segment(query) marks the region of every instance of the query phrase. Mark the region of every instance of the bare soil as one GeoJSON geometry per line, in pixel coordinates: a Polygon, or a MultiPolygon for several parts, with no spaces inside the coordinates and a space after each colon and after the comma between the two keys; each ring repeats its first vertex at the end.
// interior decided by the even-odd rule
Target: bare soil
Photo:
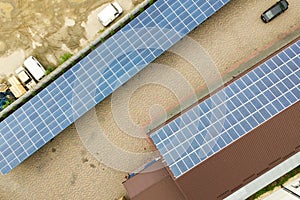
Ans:
{"type": "MultiPolygon", "coordinates": [[[[14,71],[24,60],[27,56],[32,55],[36,56],[46,68],[57,64],[61,56],[67,52],[74,54],[84,47],[105,29],[98,21],[96,15],[109,1],[105,0],[95,1],[97,0],[45,0],[41,1],[35,0],[31,1],[23,0],[2,0],[0,3],[0,24],[1,28],[0,33],[0,73],[8,75],[14,71]]],[[[123,16],[135,5],[129,0],[120,0],[119,2],[124,10],[123,16]]]]}

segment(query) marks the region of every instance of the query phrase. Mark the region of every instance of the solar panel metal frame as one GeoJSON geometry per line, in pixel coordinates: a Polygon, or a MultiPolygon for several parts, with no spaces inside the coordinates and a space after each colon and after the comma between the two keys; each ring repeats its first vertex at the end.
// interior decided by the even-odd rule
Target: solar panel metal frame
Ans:
{"type": "Polygon", "coordinates": [[[300,39],[298,41],[280,52],[237,80],[175,119],[150,135],[152,140],[163,157],[176,179],[208,158],[232,143],[271,118],[294,104],[300,100],[300,39]]]}
{"type": "Polygon", "coordinates": [[[0,123],[0,170],[2,174],[6,174],[44,145],[81,116],[100,102],[156,58],[223,6],[230,0],[164,0],[158,0],[128,24],[66,72],[0,123]]]}

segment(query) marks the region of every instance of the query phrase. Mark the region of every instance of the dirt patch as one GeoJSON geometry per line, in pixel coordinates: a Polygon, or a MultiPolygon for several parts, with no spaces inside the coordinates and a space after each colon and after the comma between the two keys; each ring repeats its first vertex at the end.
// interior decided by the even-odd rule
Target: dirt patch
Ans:
{"type": "Polygon", "coordinates": [[[0,70],[0,74],[7,75],[13,72],[18,66],[22,65],[23,62],[25,58],[25,53],[22,49],[18,49],[7,56],[0,57],[0,63],[1,67],[0,70]]]}
{"type": "MultiPolygon", "coordinates": [[[[104,28],[98,21],[96,16],[99,10],[109,2],[105,0],[98,1],[94,0],[70,0],[66,1],[58,0],[46,0],[42,1],[34,0],[30,1],[22,0],[7,0],[4,2],[0,2],[0,22],[1,26],[0,37],[0,58],[10,58],[4,62],[0,62],[0,73],[8,74],[13,73],[13,69],[17,68],[21,63],[16,63],[10,60],[16,59],[14,52],[22,49],[25,55],[20,57],[23,58],[32,55],[36,56],[46,68],[57,64],[60,57],[67,52],[74,54],[80,50],[102,33],[104,28]],[[45,9],[45,4],[48,7],[45,9]]],[[[120,0],[120,3],[124,10],[123,16],[134,6],[130,0],[120,0]]]]}
{"type": "Polygon", "coordinates": [[[9,3],[0,2],[0,16],[5,18],[6,19],[12,18],[11,17],[11,13],[13,9],[13,6],[9,3]]]}
{"type": "Polygon", "coordinates": [[[67,0],[70,2],[81,3],[87,0],[67,0]]]}
{"type": "Polygon", "coordinates": [[[131,2],[135,5],[139,5],[138,4],[143,2],[143,0],[134,0],[131,2]]]}

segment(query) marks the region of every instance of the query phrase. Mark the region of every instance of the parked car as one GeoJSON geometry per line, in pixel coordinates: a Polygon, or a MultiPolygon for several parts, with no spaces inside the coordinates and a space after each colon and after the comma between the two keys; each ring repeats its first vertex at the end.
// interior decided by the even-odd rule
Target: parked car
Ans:
{"type": "Polygon", "coordinates": [[[29,56],[24,62],[24,66],[37,82],[43,78],[45,76],[46,72],[44,68],[36,58],[32,56],[29,56]]]}
{"type": "Polygon", "coordinates": [[[103,26],[107,26],[119,16],[121,15],[123,11],[121,7],[117,2],[113,2],[108,5],[97,15],[99,20],[102,24],[103,26]]]}
{"type": "Polygon", "coordinates": [[[280,0],[271,7],[261,15],[261,19],[266,23],[268,23],[269,22],[282,13],[286,10],[288,9],[288,7],[289,3],[285,0],[280,0]]]}

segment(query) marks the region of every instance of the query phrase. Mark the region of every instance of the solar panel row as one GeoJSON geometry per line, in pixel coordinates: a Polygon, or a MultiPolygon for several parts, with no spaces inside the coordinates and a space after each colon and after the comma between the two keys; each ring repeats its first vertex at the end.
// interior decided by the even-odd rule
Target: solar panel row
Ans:
{"type": "Polygon", "coordinates": [[[157,148],[163,156],[175,177],[177,178],[208,158],[255,128],[300,100],[300,40],[268,60],[253,70],[185,113],[161,128],[155,132],[150,136],[157,148]]]}
{"type": "Polygon", "coordinates": [[[173,45],[188,33],[228,2],[230,0],[158,0],[144,12],[106,41],[60,77],[48,86],[20,108],[0,123],[0,167],[2,175],[7,173],[53,138],[77,119],[109,95],[152,61],[173,45]]]}

